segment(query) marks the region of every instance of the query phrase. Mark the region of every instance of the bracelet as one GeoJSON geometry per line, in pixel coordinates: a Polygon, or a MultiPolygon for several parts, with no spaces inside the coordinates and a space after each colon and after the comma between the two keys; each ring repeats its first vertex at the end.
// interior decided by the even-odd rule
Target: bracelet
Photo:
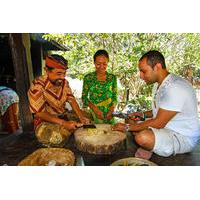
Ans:
{"type": "Polygon", "coordinates": [[[125,130],[126,132],[130,131],[130,124],[125,124],[125,130]]]}

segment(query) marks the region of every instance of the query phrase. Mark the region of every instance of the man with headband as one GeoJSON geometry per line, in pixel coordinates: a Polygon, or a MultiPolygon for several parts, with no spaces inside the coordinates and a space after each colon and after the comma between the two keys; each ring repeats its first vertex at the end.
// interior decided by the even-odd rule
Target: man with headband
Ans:
{"type": "Polygon", "coordinates": [[[83,114],[74,96],[67,80],[65,79],[66,71],[68,68],[68,62],[62,56],[56,55],[46,56],[46,66],[45,68],[46,74],[37,78],[33,81],[31,86],[28,92],[28,96],[30,105],[30,109],[34,116],[34,124],[36,136],[40,142],[47,146],[63,146],[66,140],[74,130],[82,124],[86,124],[90,122],[83,114]],[[70,104],[77,117],[73,117],[73,120],[69,118],[69,114],[65,107],[66,101],[70,104]],[[79,117],[80,122],[77,122],[79,117]]]}

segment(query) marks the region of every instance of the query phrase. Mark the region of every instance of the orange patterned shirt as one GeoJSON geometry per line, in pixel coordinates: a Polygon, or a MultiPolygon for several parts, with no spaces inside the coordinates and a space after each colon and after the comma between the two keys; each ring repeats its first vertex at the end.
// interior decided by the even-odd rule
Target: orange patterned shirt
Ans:
{"type": "Polygon", "coordinates": [[[46,111],[51,114],[56,115],[63,114],[65,110],[65,103],[68,102],[68,98],[74,98],[72,91],[67,80],[64,80],[63,84],[60,86],[56,86],[56,87],[49,81],[47,76],[45,75],[44,75],[37,78],[33,81],[31,86],[28,92],[28,96],[30,105],[30,109],[32,113],[42,112],[46,111]]]}

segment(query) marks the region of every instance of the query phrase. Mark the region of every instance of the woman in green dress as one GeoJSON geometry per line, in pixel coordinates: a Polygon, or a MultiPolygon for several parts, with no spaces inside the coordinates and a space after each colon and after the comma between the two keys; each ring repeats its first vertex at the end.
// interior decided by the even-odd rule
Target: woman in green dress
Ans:
{"type": "Polygon", "coordinates": [[[83,104],[83,108],[85,108],[89,107],[90,110],[94,120],[94,123],[106,123],[113,124],[115,119],[111,116],[114,111],[115,107],[117,103],[117,78],[115,75],[111,74],[106,71],[109,59],[109,56],[106,50],[99,50],[95,53],[94,58],[94,62],[96,70],[96,71],[93,72],[88,74],[84,77],[83,86],[82,98],[83,104]]]}

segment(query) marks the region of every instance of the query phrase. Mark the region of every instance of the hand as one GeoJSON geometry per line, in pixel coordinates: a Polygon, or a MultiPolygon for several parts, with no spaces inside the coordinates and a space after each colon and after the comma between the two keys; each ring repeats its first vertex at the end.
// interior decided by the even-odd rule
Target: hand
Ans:
{"type": "Polygon", "coordinates": [[[104,120],[104,116],[102,111],[100,111],[98,107],[94,104],[93,105],[90,101],[89,104],[88,104],[90,108],[90,110],[91,108],[97,117],[98,118],[102,120],[104,120]]]}
{"type": "Polygon", "coordinates": [[[129,113],[128,120],[139,121],[144,121],[145,119],[144,118],[144,114],[139,112],[135,112],[130,114],[129,113]]]}
{"type": "Polygon", "coordinates": [[[107,120],[111,120],[113,118],[112,114],[114,111],[114,106],[111,106],[107,114],[106,118],[107,120]]]}
{"type": "Polygon", "coordinates": [[[81,124],[74,121],[63,121],[62,125],[66,127],[67,129],[72,131],[76,130],[80,125],[81,127],[81,124]]]}
{"type": "Polygon", "coordinates": [[[126,127],[126,124],[122,123],[118,123],[114,125],[113,125],[111,129],[114,131],[120,131],[124,132],[126,127]]]}
{"type": "Polygon", "coordinates": [[[128,124],[129,124],[133,125],[138,123],[139,121],[132,120],[128,118],[126,120],[125,118],[125,123],[128,124]]]}
{"type": "Polygon", "coordinates": [[[84,117],[80,117],[80,119],[81,123],[86,124],[90,124],[91,122],[91,120],[83,116],[84,117]]]}
{"type": "Polygon", "coordinates": [[[104,116],[102,111],[98,110],[96,113],[96,115],[99,119],[104,120],[104,116]]]}
{"type": "Polygon", "coordinates": [[[77,128],[83,127],[83,123],[81,123],[77,122],[76,127],[77,128]]]}
{"type": "Polygon", "coordinates": [[[113,118],[112,113],[107,113],[106,119],[109,120],[111,120],[113,118]]]}
{"type": "Polygon", "coordinates": [[[95,114],[98,118],[99,119],[103,120],[104,118],[103,112],[102,111],[97,108],[99,107],[97,107],[94,109],[93,110],[95,114]]]}

